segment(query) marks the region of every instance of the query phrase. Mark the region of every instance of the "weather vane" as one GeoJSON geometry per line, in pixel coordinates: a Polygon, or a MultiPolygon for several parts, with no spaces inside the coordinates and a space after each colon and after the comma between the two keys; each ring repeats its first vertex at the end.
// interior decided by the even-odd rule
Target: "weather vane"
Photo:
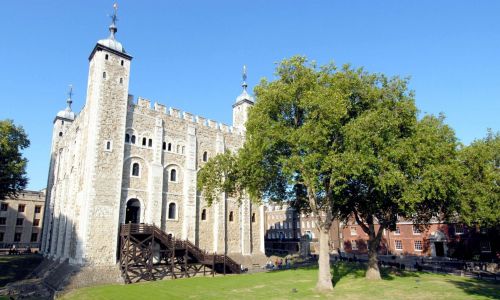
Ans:
{"type": "Polygon", "coordinates": [[[247,77],[246,65],[244,65],[243,67],[243,71],[242,78],[243,76],[243,81],[246,81],[247,77]]]}
{"type": "Polygon", "coordinates": [[[67,102],[69,110],[70,108],[71,110],[72,99],[73,91],[73,87],[71,83],[69,86],[68,97],[67,102]]]}
{"type": "Polygon", "coordinates": [[[113,25],[118,19],[117,18],[117,13],[118,5],[119,4],[115,3],[113,5],[114,12],[112,16],[111,17],[113,25]]]}

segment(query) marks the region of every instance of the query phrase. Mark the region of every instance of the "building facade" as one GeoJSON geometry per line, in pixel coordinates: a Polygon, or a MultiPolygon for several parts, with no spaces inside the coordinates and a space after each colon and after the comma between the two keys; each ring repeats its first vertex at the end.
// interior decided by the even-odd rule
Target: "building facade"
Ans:
{"type": "MultiPolygon", "coordinates": [[[[437,257],[452,257],[462,259],[482,259],[487,260],[494,259],[498,259],[500,253],[498,228],[489,228],[469,227],[463,224],[451,223],[431,222],[423,227],[410,222],[402,221],[397,223],[396,230],[392,231],[385,230],[383,234],[379,250],[379,254],[397,255],[407,255],[437,257]]],[[[354,222],[350,222],[342,225],[342,234],[344,241],[344,249],[347,253],[360,254],[367,254],[367,247],[368,235],[363,231],[361,227],[354,222]]]]}
{"type": "Polygon", "coordinates": [[[0,248],[10,248],[14,245],[19,249],[30,247],[35,251],[40,247],[41,233],[44,209],[45,197],[45,191],[24,191],[20,192],[17,198],[9,198],[0,201],[0,248]]]}
{"type": "Polygon", "coordinates": [[[232,105],[233,122],[230,126],[156,103],[140,97],[136,100],[129,93],[129,85],[132,57],[116,39],[115,12],[108,39],[98,40],[89,57],[89,69],[86,104],[78,115],[71,110],[72,99],[68,98],[68,107],[57,114],[53,125],[52,148],[46,200],[45,221],[42,243],[42,252],[49,257],[56,259],[68,259],[71,264],[82,265],[114,265],[117,260],[119,225],[126,223],[143,223],[154,224],[177,238],[187,239],[206,251],[247,256],[264,253],[264,207],[252,204],[248,198],[242,200],[242,204],[222,193],[218,202],[209,207],[196,188],[198,170],[212,157],[227,150],[236,151],[244,142],[247,113],[254,100],[247,92],[244,73],[243,91],[232,105]]]}
{"type": "MultiPolygon", "coordinates": [[[[303,253],[319,254],[319,244],[318,239],[319,235],[319,231],[316,225],[317,216],[313,213],[299,213],[293,208],[285,204],[281,205],[274,205],[266,205],[265,210],[266,229],[265,233],[266,249],[268,253],[280,252],[285,253],[293,253],[298,252],[303,253]],[[305,246],[309,250],[303,251],[305,246]]],[[[329,247],[331,253],[336,253],[342,245],[340,234],[340,222],[334,220],[330,230],[330,238],[329,247]]]]}

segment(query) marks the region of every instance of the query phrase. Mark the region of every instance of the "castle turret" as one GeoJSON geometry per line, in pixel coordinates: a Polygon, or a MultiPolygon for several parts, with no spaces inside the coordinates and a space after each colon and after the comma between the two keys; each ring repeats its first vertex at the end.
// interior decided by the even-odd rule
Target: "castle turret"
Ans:
{"type": "Polygon", "coordinates": [[[86,125],[85,139],[86,145],[84,192],[86,204],[80,223],[82,230],[82,246],[78,249],[85,249],[81,255],[83,260],[96,265],[110,265],[116,262],[118,228],[120,208],[121,182],[123,170],[124,152],[124,144],[127,110],[130,67],[132,57],[126,53],[121,43],[116,40],[117,7],[115,3],[111,24],[109,28],[110,33],[109,37],[98,41],[89,58],[90,63],[89,70],[86,105],[85,109],[86,125]]]}
{"type": "Polygon", "coordinates": [[[248,86],[246,82],[247,75],[246,72],[246,66],[243,66],[243,74],[242,72],[243,81],[242,85],[243,89],[242,93],[236,98],[236,102],[233,105],[233,127],[238,130],[244,132],[245,130],[245,124],[248,118],[248,110],[254,103],[254,98],[248,94],[247,89],[248,86]]]}

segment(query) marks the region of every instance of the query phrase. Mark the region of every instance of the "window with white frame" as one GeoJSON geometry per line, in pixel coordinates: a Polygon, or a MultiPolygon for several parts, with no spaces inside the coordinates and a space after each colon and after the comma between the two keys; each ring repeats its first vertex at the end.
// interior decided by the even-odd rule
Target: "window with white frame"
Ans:
{"type": "Polygon", "coordinates": [[[395,240],[395,250],[403,250],[403,247],[402,240],[395,240]]]}
{"type": "Polygon", "coordinates": [[[168,219],[173,220],[177,218],[177,214],[176,203],[172,202],[168,205],[168,219]]]}
{"type": "Polygon", "coordinates": [[[358,250],[357,245],[357,241],[355,240],[351,240],[351,249],[354,250],[358,250]]]}
{"type": "Polygon", "coordinates": [[[421,240],[418,240],[414,241],[414,247],[415,251],[422,251],[423,249],[423,244],[421,240]]]}
{"type": "Polygon", "coordinates": [[[483,240],[480,242],[480,246],[481,252],[486,253],[490,253],[491,251],[491,246],[489,241],[483,240]]]}
{"type": "Polygon", "coordinates": [[[352,236],[356,236],[357,234],[357,230],[355,226],[351,226],[353,227],[350,227],[350,235],[352,236]]]}
{"type": "Polygon", "coordinates": [[[413,225],[413,233],[414,235],[418,235],[422,233],[421,232],[420,229],[418,225],[413,225]]]}
{"type": "Polygon", "coordinates": [[[132,166],[131,175],[135,177],[139,177],[140,175],[140,167],[139,163],[136,162],[132,164],[132,166]]]}
{"type": "Polygon", "coordinates": [[[400,235],[400,228],[401,227],[397,226],[395,231],[394,234],[396,235],[400,235]]]}

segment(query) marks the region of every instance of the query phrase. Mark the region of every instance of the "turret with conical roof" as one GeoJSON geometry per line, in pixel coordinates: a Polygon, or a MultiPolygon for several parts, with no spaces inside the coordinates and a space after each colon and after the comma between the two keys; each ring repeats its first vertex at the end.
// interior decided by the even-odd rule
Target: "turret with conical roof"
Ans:
{"type": "Polygon", "coordinates": [[[243,71],[242,75],[243,81],[242,85],[243,89],[242,93],[236,98],[236,102],[233,105],[233,127],[242,132],[246,131],[245,130],[245,124],[248,118],[248,109],[254,105],[254,99],[247,91],[248,86],[246,82],[247,77],[246,66],[243,66],[243,71]]]}

